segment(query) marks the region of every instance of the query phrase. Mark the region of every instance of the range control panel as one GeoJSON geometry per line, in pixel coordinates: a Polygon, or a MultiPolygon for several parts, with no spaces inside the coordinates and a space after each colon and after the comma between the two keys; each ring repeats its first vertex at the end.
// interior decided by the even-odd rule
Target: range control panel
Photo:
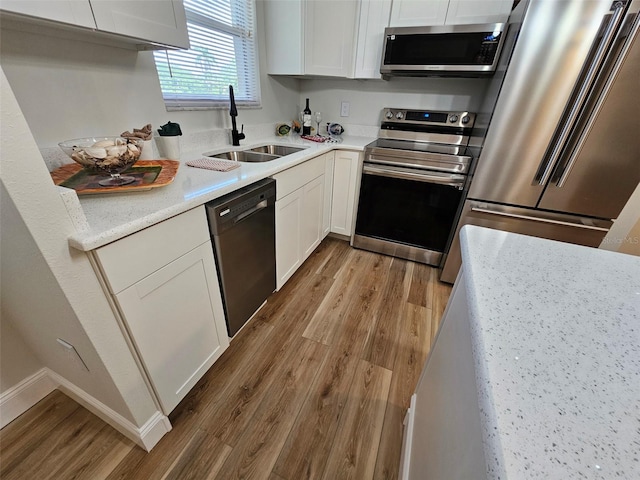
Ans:
{"type": "Polygon", "coordinates": [[[421,110],[386,108],[383,111],[383,115],[382,124],[396,124],[432,126],[447,126],[467,129],[473,127],[475,119],[475,114],[468,112],[454,112],[427,110],[421,110]]]}

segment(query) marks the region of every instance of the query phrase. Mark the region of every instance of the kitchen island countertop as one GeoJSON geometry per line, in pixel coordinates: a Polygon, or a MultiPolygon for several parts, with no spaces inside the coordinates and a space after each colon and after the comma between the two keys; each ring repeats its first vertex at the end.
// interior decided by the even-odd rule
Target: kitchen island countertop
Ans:
{"type": "Polygon", "coordinates": [[[79,202],[65,201],[70,214],[73,218],[80,218],[78,231],[69,238],[69,244],[78,250],[87,251],[95,249],[203,204],[225,194],[335,149],[361,150],[375,138],[367,137],[344,136],[341,143],[318,143],[300,139],[298,135],[290,137],[272,137],[243,142],[242,146],[219,145],[193,150],[183,147],[180,168],[173,182],[167,186],[142,192],[116,194],[80,196],[79,202]],[[240,167],[228,172],[220,172],[186,166],[187,161],[204,157],[203,153],[213,154],[230,150],[243,150],[266,144],[277,144],[307,147],[302,151],[263,163],[241,163],[240,167]]]}
{"type": "Polygon", "coordinates": [[[512,479],[583,479],[640,478],[640,258],[617,253],[467,225],[462,231],[462,249],[483,440],[489,478],[512,479]]]}

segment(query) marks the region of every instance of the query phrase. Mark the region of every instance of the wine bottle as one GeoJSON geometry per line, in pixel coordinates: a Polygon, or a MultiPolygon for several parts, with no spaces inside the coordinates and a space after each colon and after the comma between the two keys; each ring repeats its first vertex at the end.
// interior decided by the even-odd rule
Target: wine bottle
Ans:
{"type": "Polygon", "coordinates": [[[309,98],[307,98],[306,101],[306,106],[304,110],[303,111],[303,119],[302,134],[305,135],[310,135],[311,133],[311,113],[312,113],[309,106],[309,98]]]}

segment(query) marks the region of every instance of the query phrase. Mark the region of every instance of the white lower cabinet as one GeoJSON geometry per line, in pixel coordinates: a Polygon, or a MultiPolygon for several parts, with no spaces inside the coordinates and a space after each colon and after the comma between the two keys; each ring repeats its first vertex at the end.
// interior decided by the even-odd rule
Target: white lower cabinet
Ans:
{"type": "Polygon", "coordinates": [[[277,289],[279,290],[320,243],[325,235],[325,223],[329,216],[326,210],[329,206],[325,200],[327,161],[333,156],[329,153],[318,157],[274,175],[277,183],[276,218],[276,261],[277,289]]]}
{"type": "Polygon", "coordinates": [[[417,385],[407,417],[403,439],[400,470],[398,478],[403,480],[442,479],[472,479],[483,477],[486,469],[481,421],[476,384],[468,305],[464,274],[460,274],[456,281],[441,322],[439,331],[417,385]]]}
{"type": "Polygon", "coordinates": [[[119,311],[122,320],[160,402],[163,412],[168,415],[229,345],[216,267],[204,207],[199,207],[93,251],[93,256],[119,311]]]}
{"type": "Polygon", "coordinates": [[[162,405],[164,413],[170,413],[228,346],[226,331],[219,332],[214,319],[223,315],[211,243],[207,242],[120,293],[115,296],[118,304],[125,315],[128,327],[162,405]]]}
{"type": "Polygon", "coordinates": [[[332,197],[333,185],[334,163],[335,155],[333,151],[325,154],[325,181],[324,198],[323,221],[323,238],[327,236],[330,232],[331,226],[332,197]]]}
{"type": "Polygon", "coordinates": [[[293,274],[302,263],[302,254],[300,246],[300,241],[302,229],[302,213],[303,191],[300,189],[291,193],[282,199],[276,202],[276,257],[277,289],[279,290],[284,284],[293,274]]]}
{"type": "Polygon", "coordinates": [[[351,236],[353,230],[357,188],[358,184],[360,164],[360,153],[351,151],[335,151],[331,209],[331,223],[330,232],[346,236],[351,236]]]}
{"type": "Polygon", "coordinates": [[[303,218],[302,216],[301,248],[303,256],[306,259],[321,242],[323,238],[323,218],[324,202],[325,176],[323,175],[303,186],[302,208],[303,218]]]}

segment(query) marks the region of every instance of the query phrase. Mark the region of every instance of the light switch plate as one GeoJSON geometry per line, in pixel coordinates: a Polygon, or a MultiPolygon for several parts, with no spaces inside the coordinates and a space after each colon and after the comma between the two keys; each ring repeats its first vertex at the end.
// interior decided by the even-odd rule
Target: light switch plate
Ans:
{"type": "Polygon", "coordinates": [[[343,117],[348,117],[350,113],[350,103],[345,101],[344,101],[342,102],[341,103],[341,109],[340,116],[343,117]]]}

